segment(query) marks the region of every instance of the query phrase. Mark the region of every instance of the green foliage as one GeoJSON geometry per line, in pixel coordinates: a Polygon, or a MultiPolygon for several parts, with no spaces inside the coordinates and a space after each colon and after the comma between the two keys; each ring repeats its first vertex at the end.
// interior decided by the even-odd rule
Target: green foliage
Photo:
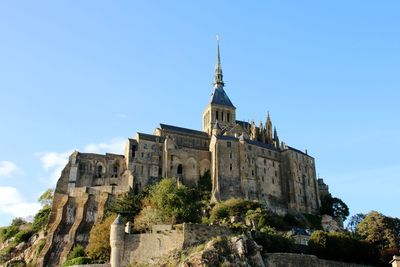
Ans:
{"type": "Polygon", "coordinates": [[[13,219],[10,226],[14,226],[18,227],[22,225],[27,224],[27,221],[20,217],[17,217],[13,219]]]}
{"type": "Polygon", "coordinates": [[[0,242],[3,242],[15,236],[19,231],[19,226],[11,225],[12,226],[4,227],[0,228],[0,242]]]}
{"type": "Polygon", "coordinates": [[[326,214],[337,218],[341,218],[344,221],[347,217],[349,214],[349,209],[347,205],[340,199],[335,197],[336,198],[332,198],[329,194],[322,199],[321,200],[321,206],[320,210],[321,214],[326,214]]]}
{"type": "Polygon", "coordinates": [[[245,214],[250,210],[256,210],[256,209],[261,207],[260,203],[253,201],[246,200],[237,198],[233,198],[220,203],[219,203],[212,209],[210,218],[213,220],[218,220],[229,219],[229,217],[234,216],[240,216],[245,214]]]}
{"type": "Polygon", "coordinates": [[[148,198],[148,202],[153,206],[159,210],[163,218],[175,218],[177,222],[198,222],[200,219],[199,205],[197,195],[195,190],[187,187],[183,185],[177,186],[175,179],[162,179],[159,183],[154,185],[150,190],[150,194],[148,198]]]}
{"type": "Polygon", "coordinates": [[[32,225],[32,229],[36,232],[37,232],[44,229],[47,226],[51,211],[51,207],[50,206],[46,206],[40,210],[39,211],[34,217],[34,219],[32,225]]]}
{"type": "Polygon", "coordinates": [[[88,245],[86,251],[88,256],[95,260],[100,260],[105,262],[109,261],[111,249],[109,241],[110,237],[110,227],[117,215],[112,215],[102,220],[102,222],[96,222],[93,227],[90,233],[88,245]]]}
{"type": "Polygon", "coordinates": [[[134,227],[137,231],[141,231],[141,232],[150,230],[152,225],[156,224],[167,223],[174,223],[174,222],[171,218],[170,221],[167,221],[168,218],[164,218],[163,214],[162,213],[159,209],[149,206],[145,206],[135,218],[134,223],[134,227]]]}
{"type": "Polygon", "coordinates": [[[253,233],[254,239],[258,244],[263,246],[264,250],[270,252],[293,252],[294,250],[294,241],[290,238],[278,232],[273,228],[267,226],[260,229],[262,230],[254,232],[253,233]]]}
{"type": "Polygon", "coordinates": [[[374,244],[381,249],[390,248],[394,248],[399,247],[400,243],[400,219],[388,217],[376,211],[372,211],[365,216],[365,217],[356,227],[356,233],[361,236],[361,238],[374,244]]]}
{"type": "Polygon", "coordinates": [[[365,264],[376,265],[379,260],[379,252],[373,244],[359,239],[347,232],[335,232],[329,233],[321,231],[315,231],[311,236],[308,244],[310,252],[320,258],[339,261],[360,263],[365,264]]]}
{"type": "Polygon", "coordinates": [[[309,228],[318,230],[322,230],[321,217],[316,215],[310,214],[303,214],[307,222],[305,227],[301,225],[300,225],[296,227],[309,228]]]}
{"type": "Polygon", "coordinates": [[[39,255],[43,249],[46,243],[46,238],[44,238],[40,239],[37,243],[36,250],[36,255],[39,255]]]}
{"type": "Polygon", "coordinates": [[[359,223],[364,219],[366,215],[361,213],[359,213],[350,217],[350,219],[348,221],[346,229],[351,232],[354,233],[356,233],[356,230],[359,223]]]}
{"type": "Polygon", "coordinates": [[[199,199],[203,201],[208,203],[210,201],[212,188],[212,183],[210,171],[206,171],[202,176],[200,176],[197,186],[197,191],[199,195],[199,199]]]}
{"type": "Polygon", "coordinates": [[[63,266],[68,266],[89,264],[93,262],[91,258],[87,257],[79,257],[77,258],[71,259],[64,262],[63,266]]]}
{"type": "Polygon", "coordinates": [[[19,231],[15,236],[14,242],[17,244],[21,243],[22,242],[27,242],[32,236],[35,232],[29,227],[29,228],[19,231]]]}
{"type": "Polygon", "coordinates": [[[1,250],[0,251],[0,264],[1,264],[11,259],[12,253],[15,248],[15,244],[13,243],[12,243],[8,245],[1,250]]]}
{"type": "Polygon", "coordinates": [[[80,244],[78,244],[74,246],[74,247],[69,253],[67,257],[67,260],[76,259],[74,258],[82,257],[86,257],[87,255],[85,251],[85,248],[80,244]]]}
{"type": "Polygon", "coordinates": [[[49,207],[53,206],[52,205],[54,194],[54,190],[52,189],[47,189],[38,199],[38,200],[41,204],[43,208],[49,207]]]}
{"type": "Polygon", "coordinates": [[[119,214],[126,220],[132,220],[134,216],[135,216],[140,212],[141,206],[141,202],[144,196],[146,191],[136,194],[132,191],[129,192],[121,195],[115,198],[109,205],[106,212],[108,214],[110,213],[119,214]]]}

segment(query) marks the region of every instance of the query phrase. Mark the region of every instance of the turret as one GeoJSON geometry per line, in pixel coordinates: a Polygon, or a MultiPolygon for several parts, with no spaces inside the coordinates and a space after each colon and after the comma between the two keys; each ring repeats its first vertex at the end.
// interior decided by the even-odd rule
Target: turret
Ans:
{"type": "Polygon", "coordinates": [[[124,230],[124,225],[121,216],[120,217],[119,213],[117,217],[111,225],[110,234],[110,235],[111,256],[110,261],[111,267],[121,267],[121,263],[122,259],[124,242],[125,231],[124,230]]]}
{"type": "Polygon", "coordinates": [[[268,144],[272,144],[272,124],[269,112],[268,113],[266,124],[266,143],[268,144]]]}
{"type": "Polygon", "coordinates": [[[279,148],[280,144],[277,132],[276,127],[274,127],[274,146],[277,148],[279,148]]]}

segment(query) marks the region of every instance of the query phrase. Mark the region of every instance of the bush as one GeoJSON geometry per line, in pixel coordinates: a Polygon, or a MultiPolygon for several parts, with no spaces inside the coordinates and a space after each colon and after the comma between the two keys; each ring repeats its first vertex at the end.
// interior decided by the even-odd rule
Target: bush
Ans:
{"type": "Polygon", "coordinates": [[[69,260],[81,257],[85,257],[87,256],[85,250],[85,249],[82,245],[78,244],[74,246],[74,247],[69,253],[67,257],[67,260],[69,260]]]}
{"type": "Polygon", "coordinates": [[[253,232],[254,239],[258,244],[262,245],[265,251],[272,252],[288,252],[286,253],[294,252],[295,247],[294,242],[292,239],[278,232],[274,229],[270,227],[267,226],[258,231],[253,232]]]}
{"type": "Polygon", "coordinates": [[[93,262],[91,258],[87,257],[80,257],[72,259],[65,261],[67,262],[64,262],[63,266],[69,266],[85,264],[89,264],[93,262]]]}
{"type": "Polygon", "coordinates": [[[36,232],[37,232],[44,229],[47,226],[49,219],[51,211],[51,207],[50,206],[46,206],[40,210],[39,211],[34,217],[34,219],[32,225],[32,229],[36,232]]]}
{"type": "Polygon", "coordinates": [[[337,232],[329,233],[321,231],[315,231],[311,236],[308,243],[310,252],[314,254],[320,258],[339,261],[360,263],[363,264],[376,265],[379,260],[379,252],[375,246],[368,242],[360,240],[348,233],[344,232],[337,232]]]}
{"type": "Polygon", "coordinates": [[[17,244],[21,243],[22,242],[28,242],[29,240],[35,232],[30,228],[24,230],[22,230],[18,232],[15,236],[14,242],[17,244]]]}
{"type": "Polygon", "coordinates": [[[11,226],[0,228],[0,242],[3,242],[15,236],[19,231],[19,226],[11,225],[11,226]]]}
{"type": "Polygon", "coordinates": [[[111,249],[110,244],[110,227],[116,217],[115,215],[106,218],[101,222],[96,222],[93,227],[90,233],[88,245],[86,249],[87,255],[93,259],[104,261],[109,261],[111,249]]]}
{"type": "Polygon", "coordinates": [[[256,210],[256,209],[261,207],[260,203],[253,201],[246,200],[237,198],[233,198],[220,203],[219,203],[212,209],[211,214],[211,219],[214,220],[218,220],[229,219],[229,217],[234,216],[240,216],[245,214],[250,210],[256,210]]]}

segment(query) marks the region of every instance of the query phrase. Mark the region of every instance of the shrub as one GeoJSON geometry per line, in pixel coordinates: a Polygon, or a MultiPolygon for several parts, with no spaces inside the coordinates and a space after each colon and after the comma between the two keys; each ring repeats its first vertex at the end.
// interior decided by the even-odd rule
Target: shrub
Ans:
{"type": "Polygon", "coordinates": [[[379,260],[379,252],[373,244],[360,240],[348,233],[344,232],[337,232],[329,233],[321,231],[315,231],[311,236],[308,243],[310,250],[310,252],[321,258],[347,262],[353,262],[365,264],[376,265],[379,260]]]}
{"type": "Polygon", "coordinates": [[[106,218],[101,222],[96,222],[93,227],[90,233],[88,245],[86,249],[88,256],[96,260],[108,261],[110,257],[111,248],[109,238],[110,240],[110,227],[117,216],[113,215],[106,218]]]}
{"type": "Polygon", "coordinates": [[[249,210],[254,210],[261,207],[260,203],[253,201],[246,200],[237,198],[233,198],[220,203],[219,203],[212,209],[211,214],[211,219],[214,220],[218,220],[227,219],[232,216],[238,216],[246,214],[249,210]]]}
{"type": "Polygon", "coordinates": [[[19,226],[11,225],[11,226],[0,228],[0,242],[3,242],[15,236],[19,231],[19,226]]]}
{"type": "Polygon", "coordinates": [[[67,262],[64,262],[63,266],[71,266],[75,265],[88,264],[92,263],[92,259],[88,257],[80,257],[72,259],[65,261],[67,262]]]}
{"type": "Polygon", "coordinates": [[[29,240],[35,232],[30,228],[26,229],[25,229],[18,232],[15,236],[14,242],[17,244],[21,243],[22,242],[28,242],[29,240]]]}
{"type": "Polygon", "coordinates": [[[67,257],[67,260],[69,260],[81,257],[85,257],[87,256],[85,250],[85,249],[82,245],[78,244],[74,246],[74,247],[69,253],[67,257]]]}
{"type": "Polygon", "coordinates": [[[278,232],[273,228],[267,226],[263,228],[259,231],[257,231],[253,233],[254,239],[257,243],[263,246],[264,250],[268,251],[269,252],[286,252],[288,253],[293,252],[295,247],[294,242],[292,239],[278,232]]]}
{"type": "Polygon", "coordinates": [[[51,211],[51,207],[50,206],[46,206],[40,210],[39,211],[34,217],[34,219],[32,225],[32,229],[37,232],[44,229],[47,225],[51,211]]]}

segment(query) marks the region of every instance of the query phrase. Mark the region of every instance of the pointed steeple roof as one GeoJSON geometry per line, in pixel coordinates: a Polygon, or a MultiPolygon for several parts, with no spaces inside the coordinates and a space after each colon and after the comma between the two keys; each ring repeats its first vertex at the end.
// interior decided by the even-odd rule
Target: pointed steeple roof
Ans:
{"type": "Polygon", "coordinates": [[[220,56],[219,39],[217,35],[217,59],[215,67],[214,82],[213,81],[214,88],[214,92],[212,93],[210,103],[212,104],[216,104],[225,106],[234,107],[232,103],[223,88],[224,86],[222,70],[220,56]]]}

